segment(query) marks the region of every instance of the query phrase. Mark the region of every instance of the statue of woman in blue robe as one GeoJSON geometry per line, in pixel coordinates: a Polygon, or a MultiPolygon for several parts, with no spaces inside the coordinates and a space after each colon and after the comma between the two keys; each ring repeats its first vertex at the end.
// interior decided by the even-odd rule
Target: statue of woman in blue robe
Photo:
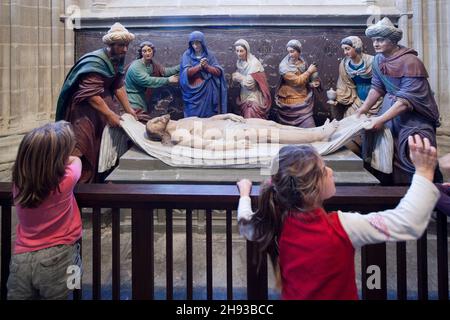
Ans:
{"type": "Polygon", "coordinates": [[[214,54],[208,50],[205,39],[204,34],[198,31],[193,31],[189,37],[189,47],[183,54],[180,65],[180,84],[184,105],[184,117],[190,117],[195,116],[203,118],[209,117],[221,113],[227,113],[227,89],[224,74],[224,70],[219,64],[214,54]]]}

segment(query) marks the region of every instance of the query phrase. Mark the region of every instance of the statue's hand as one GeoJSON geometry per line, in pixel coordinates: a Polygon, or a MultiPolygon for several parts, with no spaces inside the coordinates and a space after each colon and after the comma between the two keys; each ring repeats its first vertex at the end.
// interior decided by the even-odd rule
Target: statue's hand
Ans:
{"type": "Polygon", "coordinates": [[[138,120],[138,118],[136,114],[136,111],[132,108],[131,107],[127,109],[126,112],[126,113],[130,114],[135,118],[133,119],[138,120]]]}
{"type": "Polygon", "coordinates": [[[317,72],[317,66],[315,64],[311,64],[308,68],[307,71],[311,74],[317,72]]]}
{"type": "Polygon", "coordinates": [[[177,84],[179,81],[179,76],[177,75],[173,75],[168,78],[169,83],[173,84],[177,84]]]}
{"type": "Polygon", "coordinates": [[[120,123],[121,117],[115,113],[111,111],[106,118],[107,123],[112,127],[120,127],[120,123]]]}
{"type": "Polygon", "coordinates": [[[241,116],[234,114],[232,114],[230,113],[227,118],[227,119],[231,120],[235,122],[239,122],[244,123],[246,119],[241,116]]]}
{"type": "Polygon", "coordinates": [[[374,117],[368,118],[369,123],[365,127],[366,130],[372,130],[377,131],[383,129],[384,125],[384,121],[379,115],[378,117],[374,117]]]}
{"type": "Polygon", "coordinates": [[[208,64],[208,62],[207,58],[203,58],[200,60],[200,64],[203,69],[207,68],[208,64]]]}

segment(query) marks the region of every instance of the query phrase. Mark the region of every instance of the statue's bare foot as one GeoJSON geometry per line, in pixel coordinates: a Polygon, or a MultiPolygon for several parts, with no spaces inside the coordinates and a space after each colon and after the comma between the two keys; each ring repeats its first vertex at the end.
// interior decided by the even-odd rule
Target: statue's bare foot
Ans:
{"type": "Polygon", "coordinates": [[[339,125],[339,123],[335,118],[334,120],[330,122],[328,118],[322,127],[321,126],[322,133],[322,137],[321,141],[328,141],[331,135],[335,132],[339,125]]]}

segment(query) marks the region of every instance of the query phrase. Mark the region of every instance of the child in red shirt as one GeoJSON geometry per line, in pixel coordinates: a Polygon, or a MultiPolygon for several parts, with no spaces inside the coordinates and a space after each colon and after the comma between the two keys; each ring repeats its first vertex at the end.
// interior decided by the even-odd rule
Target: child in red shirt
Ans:
{"type": "Polygon", "coordinates": [[[67,299],[69,291],[67,270],[69,266],[81,268],[81,261],[77,241],[81,238],[82,232],[80,212],[73,193],[73,189],[80,177],[82,165],[79,158],[70,156],[75,146],[75,138],[70,123],[63,121],[59,121],[33,130],[25,135],[20,145],[13,169],[13,194],[18,220],[14,252],[10,265],[10,274],[8,280],[8,299],[67,299]]]}
{"type": "Polygon", "coordinates": [[[238,217],[241,235],[260,244],[259,260],[268,253],[274,266],[278,283],[282,286],[282,299],[335,300],[339,299],[350,300],[358,299],[354,261],[355,249],[367,244],[389,241],[405,241],[419,238],[426,228],[432,211],[439,197],[439,192],[432,182],[437,161],[436,150],[429,141],[417,135],[409,138],[410,157],[417,170],[407,193],[395,209],[372,213],[365,215],[341,211],[327,213],[323,208],[323,201],[333,196],[336,191],[332,172],[312,146],[284,146],[274,160],[275,170],[270,181],[262,186],[257,213],[252,212],[250,198],[251,182],[245,179],[238,182],[241,197],[239,202],[238,217]]]}

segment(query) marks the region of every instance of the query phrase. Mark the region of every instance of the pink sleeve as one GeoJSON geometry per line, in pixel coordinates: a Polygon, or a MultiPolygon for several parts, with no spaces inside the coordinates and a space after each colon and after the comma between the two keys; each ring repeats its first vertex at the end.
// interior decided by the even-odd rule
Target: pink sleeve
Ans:
{"type": "Polygon", "coordinates": [[[74,161],[71,164],[66,167],[66,172],[64,178],[63,183],[67,183],[67,187],[73,189],[80,178],[81,174],[81,169],[82,169],[81,165],[81,161],[78,159],[74,161]]]}

